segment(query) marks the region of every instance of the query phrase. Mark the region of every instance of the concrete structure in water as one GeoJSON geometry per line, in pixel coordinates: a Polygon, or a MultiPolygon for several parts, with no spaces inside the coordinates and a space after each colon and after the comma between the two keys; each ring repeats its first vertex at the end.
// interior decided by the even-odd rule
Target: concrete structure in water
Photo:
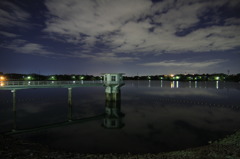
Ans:
{"type": "Polygon", "coordinates": [[[105,90],[106,100],[110,100],[110,101],[114,100],[118,100],[118,96],[120,93],[120,87],[124,85],[123,78],[124,77],[122,77],[124,73],[103,73],[104,81],[105,90]]]}
{"type": "Polygon", "coordinates": [[[105,93],[105,115],[103,121],[103,127],[110,129],[122,128],[124,125],[122,121],[122,119],[124,116],[124,115],[121,111],[121,92],[120,87],[122,87],[124,85],[123,80],[123,76],[122,78],[123,73],[106,73],[104,74],[103,75],[104,79],[105,93]]]}

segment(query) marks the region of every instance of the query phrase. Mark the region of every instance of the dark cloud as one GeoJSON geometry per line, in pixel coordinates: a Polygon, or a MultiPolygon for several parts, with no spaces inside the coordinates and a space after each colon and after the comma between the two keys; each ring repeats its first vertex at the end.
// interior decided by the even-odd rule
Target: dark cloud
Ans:
{"type": "Polygon", "coordinates": [[[47,56],[51,55],[55,55],[55,54],[49,51],[47,51],[47,50],[43,45],[36,43],[29,42],[25,40],[19,39],[15,39],[17,40],[13,40],[12,42],[0,45],[2,47],[7,48],[19,53],[27,54],[42,55],[47,56]]]}
{"type": "Polygon", "coordinates": [[[8,1],[4,0],[3,0],[1,1],[0,2],[0,26],[9,27],[13,27],[17,26],[22,27],[28,27],[27,20],[31,17],[30,14],[20,8],[16,5],[8,1]]]}
{"type": "Polygon", "coordinates": [[[238,13],[240,6],[239,0],[217,0],[219,1],[183,0],[178,1],[172,0],[102,0],[52,0],[42,1],[41,5],[32,4],[28,1],[23,1],[22,5],[18,2],[4,0],[0,2],[0,25],[1,29],[0,34],[4,36],[4,44],[0,45],[2,48],[6,48],[12,50],[17,53],[40,55],[53,55],[59,57],[57,53],[53,53],[52,50],[61,52],[61,57],[74,58],[78,57],[79,60],[87,60],[97,62],[101,62],[118,65],[126,62],[128,63],[133,62],[135,68],[140,67],[151,66],[182,67],[182,69],[191,66],[194,70],[198,67],[203,68],[217,66],[231,60],[218,58],[204,59],[200,61],[195,57],[195,63],[190,60],[181,58],[175,59],[180,54],[184,57],[191,54],[191,58],[204,53],[226,54],[240,48],[240,17],[238,13]],[[24,44],[18,45],[15,40],[27,40],[24,44]],[[166,58],[166,54],[174,58],[166,58]],[[37,9],[33,11],[32,7],[37,9]]]}
{"type": "MultiPolygon", "coordinates": [[[[216,2],[200,1],[160,1],[153,6],[153,3],[146,0],[140,1],[126,1],[119,3],[115,1],[72,1],[73,6],[68,4],[71,2],[59,1],[47,1],[46,4],[48,6],[49,12],[54,18],[48,19],[45,31],[56,33],[68,39],[67,42],[80,43],[86,43],[90,47],[95,47],[99,41],[103,42],[110,48],[114,48],[118,46],[113,52],[119,53],[134,52],[160,52],[164,50],[170,53],[190,51],[195,52],[232,49],[240,45],[236,43],[239,36],[235,36],[229,40],[229,37],[240,33],[237,29],[237,25],[226,26],[223,24],[224,20],[221,15],[221,10],[218,8],[233,8],[232,3],[228,3],[224,0],[216,2]],[[206,37],[211,33],[218,34],[214,37],[210,38],[206,37]],[[80,38],[83,33],[87,35],[87,38],[80,38]],[[228,43],[223,43],[223,41],[228,41],[228,43]],[[132,8],[134,5],[134,11],[132,8]],[[118,32],[118,34],[113,33],[118,32]]],[[[231,20],[237,22],[240,19],[236,18],[231,20]]],[[[228,19],[228,24],[232,21],[228,19]]]]}

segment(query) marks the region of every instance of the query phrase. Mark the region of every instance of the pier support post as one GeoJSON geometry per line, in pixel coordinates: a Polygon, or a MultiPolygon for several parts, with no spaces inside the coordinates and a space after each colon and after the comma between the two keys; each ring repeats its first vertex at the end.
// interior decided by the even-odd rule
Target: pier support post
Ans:
{"type": "Polygon", "coordinates": [[[68,120],[69,122],[72,121],[72,88],[68,88],[68,120]]]}
{"type": "Polygon", "coordinates": [[[12,105],[13,117],[13,126],[12,131],[16,131],[16,126],[17,128],[16,123],[16,90],[11,90],[13,99],[12,101],[12,105]]]}

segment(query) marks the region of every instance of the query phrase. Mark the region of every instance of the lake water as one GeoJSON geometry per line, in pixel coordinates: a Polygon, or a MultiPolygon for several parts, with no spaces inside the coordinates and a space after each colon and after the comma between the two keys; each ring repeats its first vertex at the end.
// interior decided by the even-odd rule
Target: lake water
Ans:
{"type": "Polygon", "coordinates": [[[33,89],[20,90],[16,91],[16,112],[12,111],[13,104],[11,91],[0,90],[0,133],[10,132],[14,129],[19,130],[31,130],[24,133],[14,134],[13,136],[32,142],[36,142],[48,146],[53,149],[85,153],[123,153],[127,152],[136,153],[159,152],[177,150],[204,145],[207,145],[209,141],[213,141],[233,133],[240,128],[240,83],[214,82],[146,81],[125,81],[126,85],[121,88],[121,101],[113,102],[105,101],[104,87],[89,87],[73,88],[72,93],[71,104],[69,104],[68,92],[68,88],[55,88],[33,89]],[[104,113],[110,111],[114,114],[108,116],[104,113]]]}

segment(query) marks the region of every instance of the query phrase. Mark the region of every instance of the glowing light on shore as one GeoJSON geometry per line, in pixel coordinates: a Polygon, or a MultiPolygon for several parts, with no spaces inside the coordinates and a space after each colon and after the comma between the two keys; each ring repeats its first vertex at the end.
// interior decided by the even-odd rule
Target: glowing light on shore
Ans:
{"type": "Polygon", "coordinates": [[[5,77],[4,76],[0,76],[0,81],[4,81],[5,79],[5,77]]]}

